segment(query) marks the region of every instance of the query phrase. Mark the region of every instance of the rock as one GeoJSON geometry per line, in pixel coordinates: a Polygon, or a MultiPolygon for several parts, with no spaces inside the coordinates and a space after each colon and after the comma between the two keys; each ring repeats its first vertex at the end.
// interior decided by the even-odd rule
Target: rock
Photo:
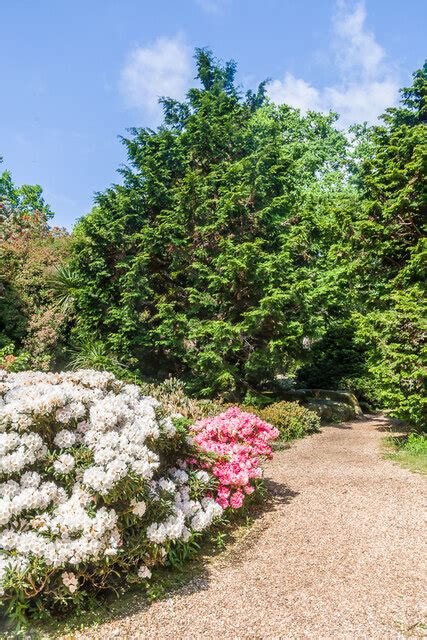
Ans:
{"type": "Polygon", "coordinates": [[[319,400],[306,401],[303,406],[317,413],[323,423],[335,422],[341,422],[355,419],[357,417],[353,408],[346,403],[328,400],[319,400]]]}
{"type": "Polygon", "coordinates": [[[332,422],[341,422],[363,417],[363,412],[357,399],[353,393],[342,390],[306,389],[287,390],[281,389],[279,393],[284,400],[297,401],[305,407],[317,413],[321,419],[323,423],[332,422]]]}

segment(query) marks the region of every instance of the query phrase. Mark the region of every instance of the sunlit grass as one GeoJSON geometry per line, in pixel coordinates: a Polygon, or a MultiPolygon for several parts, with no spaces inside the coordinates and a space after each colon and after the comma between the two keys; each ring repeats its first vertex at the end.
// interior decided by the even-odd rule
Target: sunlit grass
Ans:
{"type": "Polygon", "coordinates": [[[426,435],[413,433],[405,436],[392,436],[386,439],[386,457],[398,463],[405,468],[417,473],[427,474],[427,439],[426,435]]]}

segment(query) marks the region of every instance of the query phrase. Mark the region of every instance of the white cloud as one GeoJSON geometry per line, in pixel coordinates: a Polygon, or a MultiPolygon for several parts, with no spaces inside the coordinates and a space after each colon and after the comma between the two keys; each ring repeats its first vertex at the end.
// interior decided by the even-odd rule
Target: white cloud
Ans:
{"type": "Polygon", "coordinates": [[[398,96],[398,84],[393,80],[382,80],[369,82],[358,84],[352,84],[341,87],[327,87],[324,91],[323,97],[324,101],[324,110],[330,110],[335,111],[341,115],[340,121],[344,127],[357,122],[365,122],[374,123],[385,109],[391,106],[395,103],[398,96]]]}
{"type": "Polygon", "coordinates": [[[393,74],[385,64],[386,54],[372,32],[367,30],[365,25],[366,15],[364,4],[359,2],[350,10],[348,3],[338,0],[337,11],[333,19],[333,48],[335,56],[338,81],[335,85],[317,88],[287,72],[282,80],[274,80],[267,90],[273,102],[286,103],[299,108],[304,112],[308,110],[337,111],[340,115],[340,125],[346,127],[355,122],[367,121],[373,124],[382,112],[397,101],[398,93],[398,84],[393,74]]]}
{"type": "Polygon", "coordinates": [[[211,14],[218,14],[222,13],[225,8],[230,2],[230,0],[195,0],[196,4],[205,12],[211,14]]]}
{"type": "Polygon", "coordinates": [[[151,46],[143,47],[138,47],[131,51],[121,73],[121,89],[128,106],[144,109],[149,117],[155,120],[160,115],[161,111],[158,101],[160,97],[165,96],[180,100],[184,98],[192,77],[191,55],[188,48],[180,37],[170,38],[160,36],[151,46]]]}
{"type": "Polygon", "coordinates": [[[322,108],[319,91],[302,79],[298,79],[287,71],[283,81],[277,80],[273,80],[268,87],[268,92],[271,99],[277,103],[285,103],[293,107],[299,108],[303,111],[318,109],[322,108]]]}
{"type": "Polygon", "coordinates": [[[375,35],[365,27],[366,13],[364,4],[360,3],[356,4],[353,11],[349,10],[347,4],[339,1],[337,12],[333,20],[333,24],[336,41],[337,62],[345,72],[355,73],[367,77],[376,77],[380,71],[386,54],[383,48],[376,42],[375,35]]]}

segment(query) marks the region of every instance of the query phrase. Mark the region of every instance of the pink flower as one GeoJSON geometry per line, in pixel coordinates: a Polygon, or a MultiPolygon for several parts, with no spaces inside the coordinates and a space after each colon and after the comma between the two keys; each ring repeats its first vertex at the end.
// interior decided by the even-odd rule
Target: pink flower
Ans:
{"type": "MultiPolygon", "coordinates": [[[[262,459],[271,457],[272,451],[270,442],[278,437],[278,430],[254,415],[242,411],[237,407],[233,407],[214,417],[197,421],[192,429],[195,443],[204,451],[215,454],[216,458],[200,466],[209,470],[219,481],[216,500],[224,508],[230,506],[237,509],[242,506],[245,494],[251,494],[254,490],[251,480],[262,477],[262,471],[260,465],[262,459]]],[[[193,458],[189,463],[194,464],[193,458]]]]}
{"type": "Polygon", "coordinates": [[[243,504],[244,500],[244,496],[243,491],[239,489],[231,496],[230,501],[230,506],[235,509],[236,509],[240,508],[243,504]]]}

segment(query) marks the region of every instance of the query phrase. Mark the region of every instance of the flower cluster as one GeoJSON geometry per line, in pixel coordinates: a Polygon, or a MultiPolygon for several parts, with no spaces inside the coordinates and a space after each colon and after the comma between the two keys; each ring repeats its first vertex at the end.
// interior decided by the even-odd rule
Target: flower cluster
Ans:
{"type": "Polygon", "coordinates": [[[187,543],[220,517],[227,506],[239,507],[245,493],[253,491],[251,479],[261,476],[260,459],[271,454],[270,440],[276,435],[274,429],[254,416],[232,409],[214,418],[200,421],[189,431],[177,427],[179,416],[166,415],[156,399],[143,395],[139,387],[121,382],[110,373],[87,370],[63,373],[20,372],[12,373],[0,370],[0,594],[5,599],[21,601],[23,593],[29,602],[40,596],[74,599],[82,589],[106,587],[118,573],[139,581],[149,580],[153,566],[166,561],[174,546],[187,543]]]}
{"type": "MultiPolygon", "coordinates": [[[[162,479],[157,482],[152,482],[150,487],[152,498],[159,499],[160,492],[167,492],[171,501],[170,515],[164,521],[152,523],[147,530],[147,538],[157,544],[162,544],[166,541],[174,541],[180,539],[185,542],[190,538],[192,532],[199,532],[209,527],[215,519],[221,516],[223,509],[211,496],[204,497],[200,500],[191,496],[192,482],[189,474],[183,469],[170,469],[170,479],[162,479]]],[[[198,475],[204,471],[198,471],[194,473],[195,482],[200,482],[198,475]]],[[[210,476],[206,473],[206,478],[203,477],[203,482],[210,481],[210,476]]]]}
{"type": "MultiPolygon", "coordinates": [[[[265,458],[270,458],[272,453],[271,441],[278,437],[279,431],[253,414],[244,412],[237,407],[233,407],[216,416],[197,421],[192,428],[194,440],[203,451],[210,454],[215,454],[214,458],[204,462],[202,466],[216,477],[219,481],[216,499],[218,504],[223,508],[231,507],[235,509],[240,508],[243,504],[245,495],[254,492],[254,486],[251,480],[262,477],[261,461],[265,458]]],[[[194,464],[198,461],[190,460],[194,464]]]]}

